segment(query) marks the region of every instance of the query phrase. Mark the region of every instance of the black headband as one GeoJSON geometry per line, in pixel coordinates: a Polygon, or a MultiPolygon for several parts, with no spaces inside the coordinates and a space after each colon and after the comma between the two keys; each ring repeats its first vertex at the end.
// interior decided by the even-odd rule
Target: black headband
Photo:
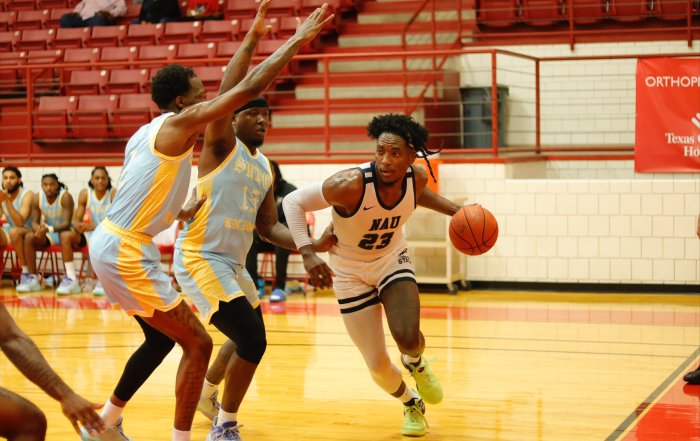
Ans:
{"type": "Polygon", "coordinates": [[[269,104],[267,100],[262,96],[258,96],[234,111],[234,114],[236,114],[251,108],[269,108],[269,104]]]}

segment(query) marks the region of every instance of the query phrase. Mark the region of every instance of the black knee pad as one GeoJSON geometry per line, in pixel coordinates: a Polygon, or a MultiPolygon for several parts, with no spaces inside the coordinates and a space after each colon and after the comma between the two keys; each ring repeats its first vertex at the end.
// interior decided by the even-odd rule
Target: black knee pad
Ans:
{"type": "Polygon", "coordinates": [[[260,313],[253,308],[245,297],[239,297],[228,302],[220,302],[218,311],[212,315],[211,322],[223,333],[229,338],[236,343],[236,354],[241,358],[251,363],[258,364],[264,354],[267,345],[265,329],[260,313]]]}

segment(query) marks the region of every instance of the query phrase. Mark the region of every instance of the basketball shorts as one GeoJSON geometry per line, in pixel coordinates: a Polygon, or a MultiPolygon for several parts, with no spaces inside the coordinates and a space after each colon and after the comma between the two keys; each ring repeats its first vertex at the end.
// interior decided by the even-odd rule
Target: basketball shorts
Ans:
{"type": "Polygon", "coordinates": [[[156,310],[167,311],[176,307],[183,299],[173,287],[170,278],[160,267],[161,256],[151,237],[123,229],[105,219],[95,231],[90,242],[90,258],[94,271],[104,288],[112,307],[123,309],[130,315],[137,315],[150,318],[156,310]]]}
{"type": "Polygon", "coordinates": [[[200,313],[205,323],[209,323],[211,317],[219,308],[219,301],[227,302],[238,297],[245,296],[255,309],[259,304],[257,289],[255,284],[243,265],[238,264],[218,254],[176,249],[173,260],[174,273],[183,292],[189,297],[200,313]]]}
{"type": "Polygon", "coordinates": [[[414,268],[406,247],[400,247],[396,251],[371,262],[364,262],[347,258],[331,252],[329,265],[335,274],[333,281],[333,288],[343,314],[355,312],[379,302],[382,291],[394,283],[401,281],[416,281],[414,268]]]}
{"type": "Polygon", "coordinates": [[[5,239],[4,243],[9,244],[11,244],[11,240],[10,236],[9,231],[11,227],[8,223],[4,223],[1,229],[0,230],[0,234],[2,234],[3,235],[5,239]]]}

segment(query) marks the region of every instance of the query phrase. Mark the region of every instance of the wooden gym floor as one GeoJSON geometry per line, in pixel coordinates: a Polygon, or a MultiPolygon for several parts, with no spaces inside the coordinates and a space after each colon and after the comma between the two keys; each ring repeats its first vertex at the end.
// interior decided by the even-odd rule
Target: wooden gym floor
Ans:
{"type": "MultiPolygon", "coordinates": [[[[422,329],[427,339],[426,357],[435,359],[433,366],[443,385],[445,398],[441,404],[427,407],[427,418],[431,429],[425,440],[550,440],[554,441],[607,440],[700,440],[700,386],[686,386],[681,379],[685,372],[698,366],[700,353],[700,295],[586,294],[526,292],[468,291],[452,295],[423,293],[422,329]]],[[[346,334],[332,293],[292,294],[286,304],[263,303],[269,347],[239,414],[245,441],[358,440],[386,441],[401,439],[402,406],[373,383],[360,356],[346,334]]],[[[76,391],[97,402],[103,402],[113,390],[126,359],[142,341],[140,327],[122,312],[111,310],[106,300],[86,294],[56,298],[51,291],[18,297],[10,286],[0,287],[0,298],[23,329],[34,339],[48,361],[76,391]]],[[[124,430],[135,441],[169,441],[172,427],[174,378],[180,353],[177,347],[126,407],[124,430]]],[[[49,424],[48,441],[78,440],[57,404],[20,375],[4,356],[0,356],[0,385],[27,397],[47,413],[49,424]]],[[[210,422],[199,413],[195,416],[192,440],[205,440],[210,422]]],[[[225,338],[210,326],[217,350],[225,338]]],[[[392,344],[390,354],[398,361],[398,352],[392,344]]]]}

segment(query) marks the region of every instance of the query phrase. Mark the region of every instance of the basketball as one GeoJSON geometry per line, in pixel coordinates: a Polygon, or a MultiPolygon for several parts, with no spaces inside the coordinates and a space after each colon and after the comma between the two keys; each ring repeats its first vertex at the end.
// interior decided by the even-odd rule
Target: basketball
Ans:
{"type": "Polygon", "coordinates": [[[496,220],[492,213],[488,210],[479,205],[469,205],[462,208],[453,215],[450,222],[449,235],[452,244],[462,253],[473,256],[480,255],[490,250],[496,242],[498,235],[498,225],[496,220]]]}

